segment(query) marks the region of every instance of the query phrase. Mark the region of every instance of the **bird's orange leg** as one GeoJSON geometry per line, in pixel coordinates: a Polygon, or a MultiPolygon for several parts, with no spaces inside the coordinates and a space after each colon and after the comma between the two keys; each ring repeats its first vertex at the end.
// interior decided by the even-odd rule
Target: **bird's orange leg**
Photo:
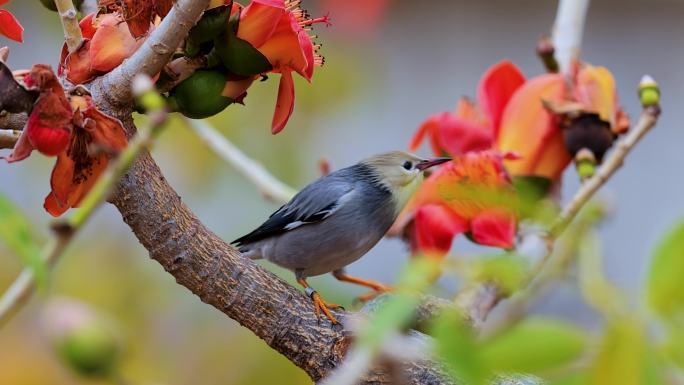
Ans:
{"type": "Polygon", "coordinates": [[[329,320],[334,324],[339,324],[339,323],[335,316],[331,313],[329,309],[337,309],[342,308],[341,306],[333,303],[329,303],[323,300],[319,293],[308,285],[308,284],[304,278],[297,278],[297,282],[304,287],[306,293],[311,299],[314,305],[314,311],[318,319],[320,319],[321,310],[329,320]]]}
{"type": "Polygon", "coordinates": [[[382,293],[388,292],[392,290],[390,286],[371,280],[367,280],[356,277],[351,276],[347,274],[342,270],[337,270],[332,273],[334,277],[340,281],[347,282],[370,288],[373,290],[356,298],[358,301],[365,302],[373,298],[382,293]]]}

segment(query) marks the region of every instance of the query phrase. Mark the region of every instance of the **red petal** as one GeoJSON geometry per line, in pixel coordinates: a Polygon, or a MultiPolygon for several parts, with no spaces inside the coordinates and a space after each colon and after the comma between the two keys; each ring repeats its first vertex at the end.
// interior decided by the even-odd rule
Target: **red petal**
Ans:
{"type": "Polygon", "coordinates": [[[423,122],[412,138],[409,144],[409,150],[414,152],[428,135],[430,137],[432,149],[436,156],[441,154],[442,150],[437,138],[436,132],[438,129],[442,114],[435,114],[423,122]]]}
{"type": "Polygon", "coordinates": [[[3,35],[12,40],[19,42],[23,42],[23,33],[24,29],[15,17],[9,11],[0,9],[0,35],[3,35]]]}
{"type": "Polygon", "coordinates": [[[473,239],[478,243],[482,245],[504,248],[509,248],[513,247],[516,228],[516,220],[514,215],[508,212],[501,210],[488,210],[481,213],[471,220],[471,228],[473,239]]]}
{"type": "Polygon", "coordinates": [[[493,135],[489,128],[480,124],[456,117],[450,113],[445,113],[442,117],[439,130],[436,132],[439,142],[443,149],[453,156],[460,155],[468,152],[481,151],[491,148],[493,143],[493,135]]]}
{"type": "Polygon", "coordinates": [[[22,160],[28,157],[34,149],[29,140],[28,135],[25,130],[24,130],[15,144],[13,151],[8,157],[0,157],[0,159],[5,159],[9,163],[11,163],[22,160]]]}
{"type": "Polygon", "coordinates": [[[28,120],[25,130],[31,145],[46,156],[55,156],[64,151],[68,146],[71,133],[71,122],[73,114],[69,104],[63,92],[59,94],[51,90],[43,92],[35,104],[34,108],[28,120]]]}
{"type": "Polygon", "coordinates": [[[279,133],[285,126],[294,109],[295,94],[294,89],[294,84],[291,71],[283,71],[281,74],[276,105],[272,123],[272,133],[275,134],[279,133]]]}
{"type": "Polygon", "coordinates": [[[82,19],[79,23],[80,28],[82,32],[82,34],[85,39],[92,39],[97,29],[96,28],[93,23],[93,20],[97,13],[90,13],[82,19]]]}
{"type": "Polygon", "coordinates": [[[524,76],[518,68],[510,61],[503,61],[491,67],[483,76],[478,87],[478,100],[480,107],[488,116],[494,131],[494,135],[498,134],[498,129],[503,113],[505,107],[513,94],[525,81],[524,76]]]}
{"type": "Polygon", "coordinates": [[[420,207],[415,214],[414,230],[415,246],[418,249],[413,252],[419,252],[442,255],[448,252],[451,247],[452,240],[457,235],[468,230],[468,225],[467,221],[459,217],[446,207],[438,204],[429,204],[420,207]]]}
{"type": "Polygon", "coordinates": [[[9,2],[10,1],[12,0],[0,0],[0,6],[1,6],[9,2]]]}

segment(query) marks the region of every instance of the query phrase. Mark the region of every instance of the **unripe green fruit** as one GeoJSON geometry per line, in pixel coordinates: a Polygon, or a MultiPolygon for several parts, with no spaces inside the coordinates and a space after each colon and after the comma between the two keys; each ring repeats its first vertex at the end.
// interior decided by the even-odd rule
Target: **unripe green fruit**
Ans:
{"type": "Polygon", "coordinates": [[[220,72],[211,70],[199,70],[175,87],[170,93],[168,100],[169,104],[173,111],[179,112],[190,118],[197,119],[201,119],[215,115],[222,111],[229,105],[233,103],[233,99],[222,95],[227,79],[226,75],[220,72]]]}
{"type": "MultiPolygon", "coordinates": [[[[52,11],[57,12],[57,8],[54,0],[40,0],[40,1],[44,7],[52,11]]],[[[75,7],[78,12],[84,0],[73,0],[74,7],[75,7]]]]}
{"type": "Polygon", "coordinates": [[[119,347],[115,337],[108,330],[97,323],[92,323],[72,330],[59,341],[57,347],[59,353],[63,360],[73,369],[80,374],[88,376],[105,376],[111,373],[117,361],[119,353],[119,347]]]}

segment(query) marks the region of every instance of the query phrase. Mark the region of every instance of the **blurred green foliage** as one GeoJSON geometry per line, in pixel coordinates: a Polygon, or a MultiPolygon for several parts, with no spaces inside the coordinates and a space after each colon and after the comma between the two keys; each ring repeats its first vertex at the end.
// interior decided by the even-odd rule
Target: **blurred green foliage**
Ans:
{"type": "Polygon", "coordinates": [[[46,272],[46,267],[41,257],[40,249],[31,231],[31,223],[16,205],[0,192],[0,243],[4,243],[6,247],[19,257],[24,265],[32,269],[39,287],[43,286],[45,282],[46,272]]]}

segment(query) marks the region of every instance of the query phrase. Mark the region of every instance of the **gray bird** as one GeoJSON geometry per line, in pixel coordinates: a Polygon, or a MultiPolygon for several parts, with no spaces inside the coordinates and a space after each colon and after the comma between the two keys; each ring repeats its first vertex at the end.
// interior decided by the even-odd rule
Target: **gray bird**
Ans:
{"type": "Polygon", "coordinates": [[[313,301],[316,316],[322,311],[334,323],[338,322],[328,309],[340,306],[325,302],[316,291],[308,285],[306,278],[331,272],[335,278],[371,288],[375,293],[389,290],[386,285],[346,275],[344,268],[364,255],[384,236],[408,201],[423,180],[423,172],[430,167],[446,162],[449,158],[424,159],[402,151],[393,151],[368,158],[352,166],[341,169],[320,178],[307,186],[276,211],[258,228],[232,242],[246,256],[253,259],[264,258],[295,273],[298,282],[313,301]]]}

